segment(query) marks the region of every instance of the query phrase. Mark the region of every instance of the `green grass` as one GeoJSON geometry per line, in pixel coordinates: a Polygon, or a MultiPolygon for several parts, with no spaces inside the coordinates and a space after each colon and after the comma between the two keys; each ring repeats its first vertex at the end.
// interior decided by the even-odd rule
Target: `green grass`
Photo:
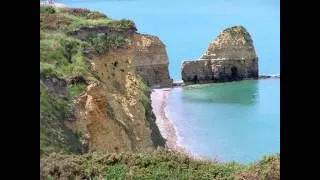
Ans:
{"type": "Polygon", "coordinates": [[[78,156],[74,156],[58,154],[52,154],[48,157],[41,159],[42,175],[46,177],[50,175],[56,179],[64,177],[71,178],[78,177],[78,178],[131,179],[192,179],[197,180],[226,179],[279,179],[280,163],[280,155],[278,154],[268,156],[266,161],[264,159],[248,165],[233,162],[227,163],[220,163],[215,161],[201,160],[195,160],[183,154],[166,150],[157,150],[151,153],[146,154],[118,153],[120,154],[100,153],[94,152],[78,156]]]}
{"type": "Polygon", "coordinates": [[[68,86],[68,92],[69,92],[71,97],[75,97],[81,94],[86,89],[87,85],[85,84],[73,84],[72,86],[72,84],[68,86]]]}
{"type": "Polygon", "coordinates": [[[153,143],[154,147],[159,147],[157,146],[163,147],[165,144],[165,140],[162,136],[158,127],[155,121],[156,119],[154,114],[153,114],[150,97],[150,89],[146,84],[142,78],[141,76],[137,75],[137,79],[139,90],[139,98],[141,105],[142,103],[143,110],[145,113],[146,118],[149,123],[149,124],[151,131],[151,139],[153,143]]]}
{"type": "Polygon", "coordinates": [[[47,14],[52,14],[56,13],[56,12],[55,8],[54,8],[50,6],[48,7],[40,6],[40,13],[47,14]]]}
{"type": "Polygon", "coordinates": [[[90,67],[89,62],[86,61],[86,57],[83,54],[83,50],[90,45],[85,42],[68,37],[63,34],[57,33],[43,33],[43,37],[40,41],[40,77],[48,77],[55,76],[61,78],[65,78],[73,74],[77,73],[84,76],[93,76],[89,68],[90,67]]]}
{"type": "Polygon", "coordinates": [[[42,17],[42,21],[40,21],[40,26],[44,30],[51,30],[53,29],[62,32],[68,32],[76,30],[82,27],[95,26],[103,25],[108,26],[114,31],[125,31],[130,29],[135,31],[137,30],[134,22],[130,20],[125,19],[119,20],[114,20],[109,18],[105,15],[95,11],[90,11],[86,9],[79,9],[69,8],[55,9],[51,7],[40,7],[40,16],[42,17]],[[49,14],[50,16],[45,16],[49,14]]]}
{"type": "Polygon", "coordinates": [[[117,34],[111,34],[107,35],[101,34],[96,36],[95,36],[88,39],[87,42],[88,42],[95,48],[98,53],[103,54],[108,52],[109,48],[113,48],[115,49],[124,47],[127,43],[127,38],[125,35],[117,34]]]}
{"type": "Polygon", "coordinates": [[[236,38],[240,36],[243,36],[244,37],[246,41],[251,42],[252,42],[251,36],[250,35],[246,29],[242,26],[235,26],[228,28],[223,31],[226,32],[230,34],[232,38],[236,38]]]}
{"type": "MultiPolygon", "coordinates": [[[[68,92],[68,97],[64,98],[52,96],[50,93],[48,88],[40,81],[40,93],[41,91],[40,100],[40,156],[47,155],[52,152],[80,153],[83,149],[79,139],[81,138],[79,134],[73,132],[64,125],[69,108],[73,98],[81,94],[85,90],[86,86],[85,84],[70,84],[66,87],[68,92]]],[[[83,53],[83,49],[90,46],[90,45],[85,42],[68,37],[61,33],[41,31],[40,50],[40,78],[50,78],[54,77],[62,79],[66,79],[73,74],[78,74],[88,78],[95,79],[90,70],[90,65],[83,53]]]]}
{"type": "Polygon", "coordinates": [[[82,27],[93,26],[104,25],[108,25],[108,23],[109,23],[115,20],[113,20],[106,17],[107,18],[89,19],[88,19],[84,17],[76,16],[64,13],[63,14],[64,16],[71,20],[71,24],[62,28],[61,27],[62,31],[66,32],[73,31],[82,27]]]}
{"type": "Polygon", "coordinates": [[[78,135],[74,133],[70,130],[65,127],[64,124],[65,113],[67,112],[68,108],[68,101],[61,98],[51,96],[48,90],[44,84],[40,82],[40,156],[47,155],[53,152],[57,152],[61,151],[67,153],[78,153],[82,152],[82,150],[78,135]]]}

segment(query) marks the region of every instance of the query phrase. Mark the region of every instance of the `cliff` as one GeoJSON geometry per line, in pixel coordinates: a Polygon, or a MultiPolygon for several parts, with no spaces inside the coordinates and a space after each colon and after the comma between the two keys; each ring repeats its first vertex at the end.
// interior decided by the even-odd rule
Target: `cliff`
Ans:
{"type": "Polygon", "coordinates": [[[166,86],[170,84],[170,80],[167,69],[168,61],[164,45],[157,37],[137,33],[134,23],[128,20],[113,20],[102,14],[84,9],[56,9],[48,7],[41,9],[40,18],[40,127],[41,131],[40,142],[41,155],[46,155],[52,152],[82,153],[93,150],[112,152],[147,152],[164,145],[165,141],[162,137],[155,123],[155,118],[152,112],[150,101],[150,88],[144,83],[149,81],[149,85],[162,85],[166,86]],[[152,76],[152,71],[158,71],[161,76],[152,76]],[[145,76],[145,70],[149,72],[149,76],[145,76]]]}
{"type": "Polygon", "coordinates": [[[199,60],[191,61],[183,61],[182,66],[182,78],[185,83],[212,82],[221,82],[245,79],[248,78],[258,78],[258,58],[256,55],[254,47],[253,42],[250,35],[244,27],[240,26],[233,26],[222,31],[215,40],[211,43],[209,45],[206,52],[203,54],[199,60]]]}
{"type": "Polygon", "coordinates": [[[135,65],[137,73],[144,79],[149,86],[156,87],[171,87],[173,82],[169,75],[168,66],[169,62],[168,61],[168,57],[166,51],[165,46],[158,37],[147,35],[143,35],[139,34],[135,36],[136,48],[137,46],[136,54],[134,58],[135,65]]]}

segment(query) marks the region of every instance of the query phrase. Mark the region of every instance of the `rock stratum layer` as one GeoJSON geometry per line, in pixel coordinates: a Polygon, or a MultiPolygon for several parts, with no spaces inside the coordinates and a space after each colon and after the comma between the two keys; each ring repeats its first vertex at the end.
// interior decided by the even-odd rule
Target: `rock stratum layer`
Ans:
{"type": "Polygon", "coordinates": [[[230,81],[251,78],[258,78],[258,58],[256,55],[252,40],[250,35],[244,27],[240,26],[233,26],[222,31],[214,41],[210,43],[208,48],[204,55],[200,59],[192,61],[183,61],[182,65],[182,69],[181,73],[183,81],[187,84],[193,83],[220,82],[230,81]]]}

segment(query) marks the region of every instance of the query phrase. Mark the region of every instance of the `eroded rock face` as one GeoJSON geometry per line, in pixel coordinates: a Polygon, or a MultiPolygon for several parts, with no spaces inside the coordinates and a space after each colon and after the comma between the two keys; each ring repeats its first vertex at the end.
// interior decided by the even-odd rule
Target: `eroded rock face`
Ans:
{"type": "MultiPolygon", "coordinates": [[[[149,95],[148,87],[143,85],[142,79],[150,86],[166,87],[171,86],[172,81],[169,76],[168,69],[168,59],[165,47],[158,37],[136,33],[128,32],[115,32],[118,33],[125,33],[127,40],[126,46],[119,48],[111,48],[104,54],[95,53],[93,49],[85,52],[91,63],[91,67],[98,77],[100,82],[89,83],[86,92],[75,100],[70,118],[64,123],[75,132],[80,132],[84,138],[83,144],[87,145],[89,150],[95,150],[111,152],[121,152],[125,151],[134,152],[146,152],[151,151],[157,147],[165,145],[165,141],[161,135],[159,130],[155,123],[155,117],[152,112],[151,103],[149,95]]],[[[82,28],[77,31],[72,33],[72,36],[81,39],[85,39],[98,33],[103,33],[108,34],[110,30],[106,27],[97,27],[93,28],[82,28]]],[[[77,81],[82,79],[72,77],[71,80],[77,81]]]]}
{"type": "MultiPolygon", "coordinates": [[[[133,152],[147,152],[151,151],[159,146],[164,146],[165,142],[161,135],[157,126],[155,126],[155,118],[152,112],[151,105],[146,86],[145,89],[141,89],[143,86],[141,81],[137,75],[136,67],[141,64],[146,63],[148,66],[152,61],[153,54],[149,54],[157,51],[152,49],[158,49],[153,44],[149,37],[145,40],[143,35],[136,34],[129,38],[129,43],[126,48],[118,49],[114,49],[103,55],[93,54],[91,59],[92,69],[96,72],[101,82],[87,85],[87,91],[74,102],[75,106],[74,110],[75,120],[66,121],[67,126],[77,132],[81,132],[84,137],[89,150],[95,150],[111,152],[122,152],[126,151],[133,152]],[[137,59],[137,49],[142,51],[145,50],[148,55],[143,56],[143,52],[141,57],[148,57],[145,59],[137,59]],[[149,62],[142,60],[150,60],[149,62]]],[[[166,63],[165,58],[163,63],[166,63]]]]}
{"type": "Polygon", "coordinates": [[[168,68],[168,57],[166,51],[165,46],[158,37],[142,34],[136,34],[134,37],[136,45],[136,50],[134,58],[137,73],[144,79],[149,86],[154,87],[172,87],[172,81],[170,78],[168,68]]]}
{"type": "Polygon", "coordinates": [[[225,82],[226,81],[239,80],[249,78],[258,78],[258,58],[256,55],[252,40],[250,35],[244,27],[240,26],[235,26],[230,28],[225,29],[212,43],[210,43],[208,48],[204,55],[198,60],[192,61],[184,61],[182,64],[182,78],[185,83],[225,82]]]}

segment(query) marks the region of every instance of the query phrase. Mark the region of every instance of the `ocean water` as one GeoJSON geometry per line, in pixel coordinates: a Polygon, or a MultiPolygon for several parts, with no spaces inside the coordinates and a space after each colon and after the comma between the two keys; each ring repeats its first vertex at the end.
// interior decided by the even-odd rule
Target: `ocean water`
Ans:
{"type": "Polygon", "coordinates": [[[198,58],[203,54],[212,40],[225,28],[235,25],[242,25],[248,30],[252,37],[257,54],[259,58],[259,70],[261,74],[280,73],[280,0],[177,0],[61,0],[56,2],[62,2],[71,7],[87,8],[93,10],[97,10],[106,14],[110,17],[116,19],[132,19],[136,24],[139,32],[158,36],[165,44],[169,59],[169,70],[171,78],[175,80],[181,80],[181,75],[180,71],[182,60],[188,60],[198,58]]]}
{"type": "MultiPolygon", "coordinates": [[[[251,34],[259,61],[259,74],[280,74],[280,0],[147,0],[58,0],[59,3],[64,3],[70,7],[86,8],[100,11],[115,19],[132,19],[136,24],[139,32],[158,36],[165,44],[169,59],[169,71],[172,79],[181,80],[180,70],[182,61],[199,58],[205,51],[211,41],[225,28],[235,25],[243,25],[251,34]]],[[[167,116],[174,121],[178,130],[178,141],[195,154],[224,161],[234,160],[241,162],[251,162],[258,159],[263,155],[280,151],[280,129],[280,80],[271,79],[267,80],[245,81],[231,83],[204,85],[193,87],[175,88],[171,91],[167,108],[167,116]]]]}
{"type": "Polygon", "coordinates": [[[169,95],[169,98],[166,110],[166,115],[176,126],[178,138],[178,143],[186,147],[186,149],[196,155],[221,161],[236,161],[245,163],[249,163],[258,160],[264,155],[280,152],[280,79],[267,79],[265,80],[248,80],[236,82],[216,84],[199,85],[188,87],[173,88],[169,95]]]}

